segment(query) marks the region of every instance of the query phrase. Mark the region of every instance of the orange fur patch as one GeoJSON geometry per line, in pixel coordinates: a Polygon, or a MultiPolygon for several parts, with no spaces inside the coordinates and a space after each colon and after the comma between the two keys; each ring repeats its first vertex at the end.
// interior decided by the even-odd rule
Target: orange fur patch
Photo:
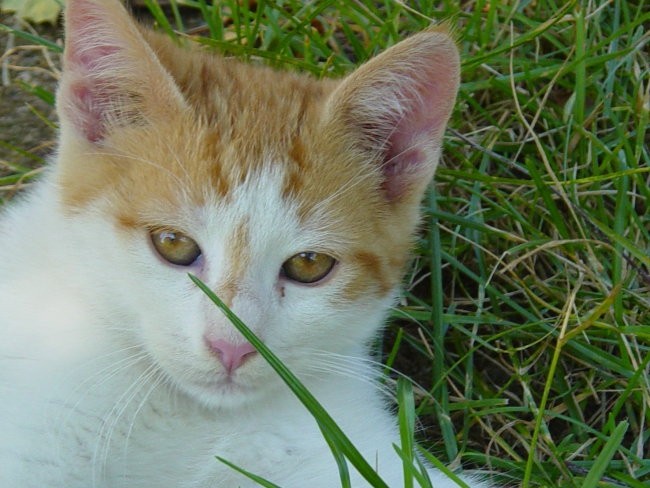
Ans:
{"type": "MultiPolygon", "coordinates": [[[[168,92],[179,91],[187,104],[171,99],[160,101],[147,92],[134,99],[142,120],[137,124],[114,126],[104,141],[97,146],[67,136],[59,160],[58,180],[63,189],[64,203],[71,212],[87,206],[97,199],[109,200],[119,226],[130,229],[152,225],[175,225],[174,219],[178,208],[229,198],[229,194],[248,177],[270,166],[279,168],[284,179],[281,191],[284,198],[297,204],[296,212],[302,223],[314,227],[331,225],[345,246],[331,251],[351,269],[345,291],[351,299],[367,293],[384,297],[399,282],[419,213],[419,200],[427,181],[418,182],[419,189],[399,202],[388,201],[382,193],[383,176],[378,161],[355,145],[355,135],[344,120],[330,117],[328,99],[341,82],[330,80],[316,80],[308,76],[283,72],[210,54],[196,47],[181,48],[163,36],[141,28],[140,55],[154,58],[141,73],[128,73],[129,79],[138,78],[134,86],[146,86],[149,80],[156,80],[157,85],[168,83],[168,92]]],[[[228,304],[237,291],[237,280],[249,260],[245,253],[249,229],[243,223],[233,237],[230,256],[231,274],[220,286],[220,294],[228,304]]]]}
{"type": "Polygon", "coordinates": [[[223,281],[215,286],[215,292],[227,306],[231,307],[235,298],[240,291],[240,284],[250,267],[251,258],[250,257],[249,244],[250,234],[248,223],[244,221],[239,224],[230,238],[228,242],[227,251],[225,258],[227,273],[223,281]]]}

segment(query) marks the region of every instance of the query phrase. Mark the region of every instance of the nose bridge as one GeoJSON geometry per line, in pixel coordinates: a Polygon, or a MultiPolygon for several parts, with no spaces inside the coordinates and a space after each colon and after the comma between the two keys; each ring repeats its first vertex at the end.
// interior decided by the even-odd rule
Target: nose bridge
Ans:
{"type": "MultiPolygon", "coordinates": [[[[254,289],[255,283],[247,283],[245,277],[241,277],[239,280],[229,279],[213,287],[213,291],[228,308],[232,312],[253,331],[257,333],[261,331],[263,324],[264,307],[262,298],[258,295],[259,291],[254,289]]],[[[221,310],[209,301],[207,297],[206,332],[209,337],[226,339],[235,343],[241,343],[246,341],[221,310]]]]}
{"type": "Polygon", "coordinates": [[[228,308],[232,310],[235,299],[239,292],[241,285],[241,281],[235,278],[227,277],[224,281],[216,285],[213,289],[215,294],[228,308]]]}
{"type": "Polygon", "coordinates": [[[247,287],[240,287],[235,295],[233,296],[230,308],[232,312],[236,314],[250,329],[257,330],[260,328],[262,316],[262,307],[260,298],[247,287]]]}
{"type": "Polygon", "coordinates": [[[222,256],[219,260],[218,267],[212,271],[215,282],[213,289],[214,293],[231,309],[233,308],[237,297],[246,286],[245,282],[250,271],[252,259],[250,245],[250,238],[247,219],[242,218],[234,227],[223,244],[223,252],[222,256]]]}
{"type": "MultiPolygon", "coordinates": [[[[229,376],[250,358],[256,354],[255,348],[249,343],[229,320],[220,310],[215,310],[218,314],[217,318],[209,322],[203,336],[207,348],[214,354],[225,369],[229,376]]],[[[242,286],[229,286],[221,288],[222,295],[228,298],[229,303],[225,304],[255,333],[260,335],[262,323],[262,310],[259,299],[242,286]]],[[[215,292],[219,297],[219,287],[215,292]]]]}
{"type": "MultiPolygon", "coordinates": [[[[260,295],[260,274],[255,272],[251,267],[255,261],[253,254],[250,225],[250,215],[241,214],[233,219],[234,223],[225,230],[226,235],[221,244],[223,248],[221,255],[210,272],[212,279],[211,287],[213,291],[228,308],[234,313],[250,328],[254,331],[260,331],[263,312],[263,299],[260,295]]],[[[211,303],[208,304],[206,331],[207,336],[214,340],[223,339],[236,344],[244,343],[244,339],[221,311],[211,303]]]]}

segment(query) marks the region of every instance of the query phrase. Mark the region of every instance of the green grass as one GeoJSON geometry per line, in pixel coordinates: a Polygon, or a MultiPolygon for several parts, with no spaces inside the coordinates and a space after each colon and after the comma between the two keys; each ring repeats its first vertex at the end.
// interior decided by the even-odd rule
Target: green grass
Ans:
{"type": "MultiPolygon", "coordinates": [[[[147,3],[161,30],[183,33],[190,11],[199,12],[202,27],[189,30],[192,39],[230,55],[259,58],[284,69],[298,69],[319,76],[342,75],[364,60],[435,20],[452,19],[463,55],[463,82],[446,141],[446,151],[434,187],[425,201],[425,221],[413,267],[406,278],[404,298],[394,312],[382,345],[392,366],[413,376],[421,387],[415,389],[416,409],[423,427],[421,441],[444,463],[491,467],[519,487],[645,487],[650,480],[650,168],[648,123],[650,116],[649,5],[642,1],[580,2],[434,1],[257,1],[256,5],[226,0],[216,9],[204,0],[183,2],[187,6],[162,9],[152,0],[147,3]]],[[[20,141],[11,141],[12,156],[0,163],[0,198],[7,197],[19,180],[30,177],[34,169],[24,162],[20,141]]],[[[37,98],[48,98],[39,87],[29,87],[37,98]]]]}

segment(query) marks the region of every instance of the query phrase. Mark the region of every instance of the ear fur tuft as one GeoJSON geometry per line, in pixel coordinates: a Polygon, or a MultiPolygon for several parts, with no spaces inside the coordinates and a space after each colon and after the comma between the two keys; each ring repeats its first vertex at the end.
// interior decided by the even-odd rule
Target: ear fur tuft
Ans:
{"type": "Polygon", "coordinates": [[[387,198],[393,202],[408,194],[421,193],[435,171],[438,162],[444,131],[453,108],[459,84],[460,61],[456,44],[446,29],[438,28],[419,33],[401,42],[364,64],[341,83],[330,99],[329,114],[337,124],[342,124],[346,133],[351,133],[357,147],[369,153],[379,162],[384,179],[383,186],[387,198]]]}
{"type": "Polygon", "coordinates": [[[106,137],[111,127],[141,122],[147,112],[153,112],[172,103],[184,105],[183,98],[170,75],[164,69],[140,33],[123,6],[117,0],[68,0],[65,14],[66,40],[63,77],[57,99],[63,130],[69,127],[91,143],[98,143],[106,137]]]}

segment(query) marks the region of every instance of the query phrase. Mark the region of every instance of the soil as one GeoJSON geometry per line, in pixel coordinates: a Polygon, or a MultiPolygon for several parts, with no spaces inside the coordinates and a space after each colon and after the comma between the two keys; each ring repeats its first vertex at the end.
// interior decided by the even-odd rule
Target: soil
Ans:
{"type": "MultiPolygon", "coordinates": [[[[56,114],[53,106],[40,99],[29,91],[35,87],[39,87],[51,93],[56,89],[56,71],[60,65],[60,57],[52,53],[47,53],[45,49],[11,34],[0,34],[0,41],[0,126],[0,176],[7,165],[34,166],[39,162],[21,152],[28,152],[36,156],[43,157],[51,152],[56,132],[51,124],[56,121],[56,114]]],[[[38,35],[51,41],[61,43],[60,28],[52,25],[41,25],[38,29],[38,35]]],[[[21,23],[12,16],[0,13],[0,23],[28,32],[31,28],[21,23]]]]}
{"type": "MultiPolygon", "coordinates": [[[[43,158],[52,152],[56,137],[56,112],[53,104],[49,104],[35,96],[30,90],[34,88],[44,89],[51,94],[55,92],[58,74],[61,64],[61,56],[14,35],[5,33],[0,30],[0,177],[7,175],[11,166],[34,167],[40,164],[39,158],[43,158]]],[[[41,24],[37,26],[30,26],[7,13],[0,12],[0,23],[15,29],[32,33],[63,46],[63,33],[61,25],[41,24]]],[[[142,8],[144,1],[136,1],[132,3],[134,11],[140,21],[146,24],[152,20],[146,9],[142,8]]],[[[187,27],[194,27],[202,23],[200,15],[194,10],[183,11],[187,27]]]]}

